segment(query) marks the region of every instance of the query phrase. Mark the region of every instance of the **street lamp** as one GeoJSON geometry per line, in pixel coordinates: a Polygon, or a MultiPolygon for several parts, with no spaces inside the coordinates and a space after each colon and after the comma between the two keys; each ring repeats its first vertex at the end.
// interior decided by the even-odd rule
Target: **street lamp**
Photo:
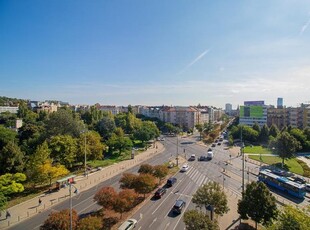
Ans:
{"type": "Polygon", "coordinates": [[[84,130],[82,131],[84,134],[84,176],[87,176],[88,179],[87,169],[87,165],[86,164],[87,160],[86,153],[86,136],[87,128],[86,130],[86,125],[84,122],[84,130]]]}
{"type": "Polygon", "coordinates": [[[177,151],[176,164],[178,167],[178,159],[179,155],[178,150],[178,134],[177,136],[177,151]]]}
{"type": "Polygon", "coordinates": [[[75,188],[74,193],[77,194],[78,194],[78,190],[74,185],[73,186],[71,182],[69,182],[69,186],[70,202],[70,230],[72,230],[72,187],[73,187],[75,188]]]}

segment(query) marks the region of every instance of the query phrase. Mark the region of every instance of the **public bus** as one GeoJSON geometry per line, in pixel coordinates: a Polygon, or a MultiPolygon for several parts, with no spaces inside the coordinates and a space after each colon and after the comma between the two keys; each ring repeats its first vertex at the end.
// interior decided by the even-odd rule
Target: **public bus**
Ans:
{"type": "Polygon", "coordinates": [[[292,181],[285,177],[277,175],[273,173],[269,170],[261,170],[259,173],[258,180],[285,193],[298,198],[302,199],[305,197],[306,193],[306,189],[304,184],[302,184],[292,181]]]}

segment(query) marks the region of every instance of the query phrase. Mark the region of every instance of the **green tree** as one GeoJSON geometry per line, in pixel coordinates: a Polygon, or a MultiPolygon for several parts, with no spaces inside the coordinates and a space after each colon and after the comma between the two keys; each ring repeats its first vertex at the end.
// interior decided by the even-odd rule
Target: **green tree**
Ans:
{"type": "Polygon", "coordinates": [[[275,140],[275,150],[278,155],[282,158],[282,167],[283,169],[284,161],[285,159],[293,157],[294,153],[301,147],[299,142],[292,136],[287,132],[283,132],[279,134],[275,140]]]}
{"type": "Polygon", "coordinates": [[[16,132],[3,126],[4,125],[0,125],[0,150],[10,142],[14,142],[14,143],[16,142],[15,137],[16,139],[16,132]]]}
{"type": "Polygon", "coordinates": [[[1,191],[0,193],[0,212],[6,209],[7,203],[7,198],[1,191]]]}
{"type": "Polygon", "coordinates": [[[301,147],[302,151],[303,150],[307,149],[307,138],[303,131],[304,130],[301,130],[297,128],[292,128],[289,133],[292,136],[300,143],[301,147]]]}
{"type": "Polygon", "coordinates": [[[49,118],[46,122],[46,133],[48,137],[50,137],[60,135],[69,135],[73,137],[79,137],[79,136],[81,132],[84,128],[82,122],[77,114],[68,109],[61,109],[56,112],[50,114],[49,118]]]}
{"type": "Polygon", "coordinates": [[[12,174],[8,173],[7,174],[1,175],[0,178],[0,194],[1,192],[4,196],[9,195],[15,193],[19,193],[24,191],[24,187],[22,183],[20,182],[24,182],[26,179],[26,178],[25,174],[19,173],[12,174]]]}
{"type": "Polygon", "coordinates": [[[267,143],[269,139],[269,129],[267,125],[265,123],[261,130],[259,134],[259,140],[264,143],[267,143]]]}
{"type": "Polygon", "coordinates": [[[277,219],[270,228],[267,229],[271,230],[300,230],[309,229],[310,223],[309,207],[308,206],[308,210],[304,209],[299,209],[289,205],[288,206],[284,206],[284,208],[280,213],[278,218],[277,219]]]}
{"type": "Polygon", "coordinates": [[[261,129],[257,122],[254,122],[256,123],[252,126],[253,130],[257,131],[259,134],[261,131],[261,129]]]}
{"type": "Polygon", "coordinates": [[[66,135],[59,135],[51,138],[51,140],[49,144],[49,148],[51,149],[51,158],[55,161],[66,166],[67,168],[71,168],[74,162],[76,162],[77,150],[77,141],[72,136],[66,135]]]}
{"type": "Polygon", "coordinates": [[[105,149],[105,145],[101,143],[101,136],[95,131],[88,131],[90,132],[82,133],[78,141],[77,162],[84,162],[85,152],[86,151],[87,160],[99,160],[103,158],[103,150],[105,149]]]}
{"type": "Polygon", "coordinates": [[[24,155],[20,149],[18,145],[13,142],[9,142],[1,151],[0,154],[0,174],[9,173],[13,173],[22,172],[24,168],[24,155]]]}
{"type": "Polygon", "coordinates": [[[113,133],[106,143],[109,147],[109,150],[118,150],[120,155],[124,149],[130,149],[132,146],[132,142],[128,137],[122,136],[118,136],[117,134],[113,133]]]}
{"type": "Polygon", "coordinates": [[[38,114],[30,110],[27,105],[26,102],[21,102],[19,105],[19,107],[17,115],[19,118],[23,119],[23,122],[28,123],[35,123],[37,118],[38,118],[38,114]]]}
{"type": "Polygon", "coordinates": [[[270,126],[269,133],[269,135],[275,138],[278,136],[279,132],[278,128],[273,124],[270,126]]]}
{"type": "Polygon", "coordinates": [[[46,181],[45,175],[41,173],[41,167],[46,161],[51,160],[50,157],[50,151],[48,147],[48,145],[46,141],[45,141],[40,145],[39,145],[35,151],[29,158],[28,163],[27,161],[26,173],[30,181],[31,181],[35,184],[32,185],[41,184],[46,181]]]}
{"type": "Polygon", "coordinates": [[[217,222],[215,220],[214,222],[210,220],[211,219],[202,212],[197,210],[189,210],[184,213],[184,215],[183,219],[187,230],[218,230],[220,229],[217,222]]]}
{"type": "Polygon", "coordinates": [[[115,122],[113,118],[114,117],[109,116],[105,116],[98,122],[97,126],[97,130],[102,137],[107,140],[112,134],[115,131],[116,127],[115,122]]]}
{"type": "Polygon", "coordinates": [[[266,225],[270,224],[273,219],[277,217],[278,211],[276,204],[276,200],[264,183],[260,182],[252,182],[249,184],[247,184],[245,192],[243,194],[242,199],[238,201],[238,212],[240,215],[241,219],[246,219],[250,218],[256,222],[256,230],[257,228],[257,223],[262,223],[266,225]]]}
{"type": "Polygon", "coordinates": [[[116,127],[119,127],[123,129],[124,130],[126,130],[127,124],[127,114],[125,113],[121,113],[117,114],[114,118],[115,118],[115,120],[116,127]]]}
{"type": "Polygon", "coordinates": [[[193,196],[192,202],[198,207],[201,209],[202,207],[206,207],[208,205],[212,205],[216,214],[223,215],[223,214],[228,212],[229,211],[227,197],[225,193],[219,184],[220,183],[213,182],[209,182],[198,188],[198,189],[194,195],[193,196]]]}
{"type": "MultiPolygon", "coordinates": [[[[68,209],[64,210],[62,210],[58,212],[54,212],[50,213],[48,217],[40,228],[40,230],[61,230],[70,229],[70,210],[68,209]]],[[[73,230],[77,228],[78,218],[77,212],[73,209],[72,212],[72,228],[73,230]]]]}
{"type": "Polygon", "coordinates": [[[103,222],[101,218],[97,216],[89,216],[84,218],[83,218],[78,221],[78,223],[77,230],[95,230],[102,229],[103,227],[103,222]]]}
{"type": "Polygon", "coordinates": [[[202,138],[203,125],[201,124],[196,124],[195,127],[198,131],[200,134],[200,141],[202,138]]]}

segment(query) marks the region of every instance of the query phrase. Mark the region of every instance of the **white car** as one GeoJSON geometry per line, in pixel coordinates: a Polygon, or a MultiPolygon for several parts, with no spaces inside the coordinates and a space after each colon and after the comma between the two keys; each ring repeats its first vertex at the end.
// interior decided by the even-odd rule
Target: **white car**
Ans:
{"type": "Polygon", "coordinates": [[[181,169],[180,171],[182,172],[186,172],[188,170],[189,166],[186,164],[184,164],[181,169]]]}
{"type": "Polygon", "coordinates": [[[133,219],[129,219],[125,221],[118,229],[119,230],[130,230],[134,228],[135,228],[135,226],[137,222],[137,220],[133,219]]]}

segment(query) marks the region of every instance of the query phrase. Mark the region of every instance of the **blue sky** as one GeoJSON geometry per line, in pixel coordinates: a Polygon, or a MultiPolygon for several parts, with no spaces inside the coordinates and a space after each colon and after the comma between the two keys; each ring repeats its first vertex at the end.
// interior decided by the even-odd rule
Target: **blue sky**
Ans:
{"type": "Polygon", "coordinates": [[[72,104],[153,105],[212,105],[224,108],[225,103],[232,103],[234,108],[245,101],[252,100],[265,100],[265,104],[276,104],[277,97],[283,97],[285,106],[293,106],[310,101],[310,1],[306,0],[231,1],[161,0],[152,1],[140,0],[102,0],[98,1],[64,0],[43,1],[39,0],[0,0],[0,96],[4,96],[35,100],[57,100],[66,101],[72,104]]]}

